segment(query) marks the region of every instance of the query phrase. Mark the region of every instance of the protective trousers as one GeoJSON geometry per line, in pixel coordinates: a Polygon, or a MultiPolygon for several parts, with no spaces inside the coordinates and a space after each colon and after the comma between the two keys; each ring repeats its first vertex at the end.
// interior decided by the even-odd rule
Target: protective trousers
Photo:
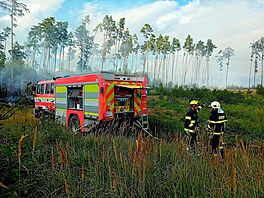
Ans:
{"type": "Polygon", "coordinates": [[[222,141],[222,135],[216,135],[214,134],[211,140],[211,144],[212,154],[215,156],[219,154],[220,153],[223,159],[224,157],[224,153],[222,141]]]}
{"type": "Polygon", "coordinates": [[[188,144],[189,148],[190,149],[194,150],[197,144],[197,133],[195,132],[190,132],[187,137],[188,144]]]}

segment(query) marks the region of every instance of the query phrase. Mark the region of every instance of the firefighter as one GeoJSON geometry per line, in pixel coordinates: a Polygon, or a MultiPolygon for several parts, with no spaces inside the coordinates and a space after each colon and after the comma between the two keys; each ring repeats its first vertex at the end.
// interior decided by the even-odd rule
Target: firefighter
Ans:
{"type": "Polygon", "coordinates": [[[223,158],[224,158],[223,141],[223,136],[225,128],[226,122],[227,124],[227,119],[226,115],[222,109],[221,110],[220,103],[217,101],[213,101],[210,106],[212,108],[210,117],[209,118],[207,127],[210,134],[209,138],[210,142],[211,150],[213,155],[216,156],[220,153],[222,157],[223,158]]]}
{"type": "Polygon", "coordinates": [[[187,136],[188,146],[187,150],[194,149],[197,143],[198,124],[198,111],[203,107],[201,106],[200,106],[198,101],[197,100],[193,100],[188,104],[190,104],[190,108],[186,114],[185,117],[184,131],[187,136]]]}

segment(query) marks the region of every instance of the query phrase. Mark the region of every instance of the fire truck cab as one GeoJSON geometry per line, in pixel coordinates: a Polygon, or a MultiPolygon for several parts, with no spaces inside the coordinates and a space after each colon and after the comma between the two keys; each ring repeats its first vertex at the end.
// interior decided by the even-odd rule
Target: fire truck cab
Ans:
{"type": "Polygon", "coordinates": [[[146,76],[141,76],[117,74],[110,72],[100,72],[96,73],[86,74],[81,75],[57,78],[54,80],[37,82],[37,92],[35,95],[35,111],[37,115],[41,115],[41,112],[49,111],[54,113],[55,117],[59,122],[64,124],[73,131],[80,131],[85,132],[89,127],[102,122],[111,121],[121,118],[128,118],[132,120],[140,120],[144,129],[148,128],[147,106],[146,83],[146,76]]]}
{"type": "Polygon", "coordinates": [[[45,116],[50,115],[54,115],[55,111],[55,81],[53,80],[46,80],[44,81],[39,81],[35,87],[35,91],[33,92],[34,98],[35,107],[34,109],[34,113],[37,118],[42,118],[45,116]]]}

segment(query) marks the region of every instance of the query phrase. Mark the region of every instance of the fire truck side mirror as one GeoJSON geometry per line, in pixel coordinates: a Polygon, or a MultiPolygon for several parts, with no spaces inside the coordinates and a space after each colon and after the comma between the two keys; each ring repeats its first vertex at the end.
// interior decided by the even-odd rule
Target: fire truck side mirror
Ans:
{"type": "Polygon", "coordinates": [[[35,97],[36,93],[36,90],[37,86],[36,85],[32,85],[32,93],[35,97]]]}

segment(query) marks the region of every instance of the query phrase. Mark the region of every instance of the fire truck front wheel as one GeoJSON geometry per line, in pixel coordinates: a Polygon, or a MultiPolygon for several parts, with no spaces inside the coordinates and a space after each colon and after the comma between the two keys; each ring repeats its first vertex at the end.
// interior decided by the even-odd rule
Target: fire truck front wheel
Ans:
{"type": "Polygon", "coordinates": [[[69,122],[69,130],[70,130],[75,133],[80,132],[80,121],[78,116],[76,115],[74,115],[70,117],[69,122]]]}
{"type": "Polygon", "coordinates": [[[45,117],[45,112],[41,109],[40,108],[37,114],[39,115],[37,115],[40,120],[43,120],[45,117]]]}

